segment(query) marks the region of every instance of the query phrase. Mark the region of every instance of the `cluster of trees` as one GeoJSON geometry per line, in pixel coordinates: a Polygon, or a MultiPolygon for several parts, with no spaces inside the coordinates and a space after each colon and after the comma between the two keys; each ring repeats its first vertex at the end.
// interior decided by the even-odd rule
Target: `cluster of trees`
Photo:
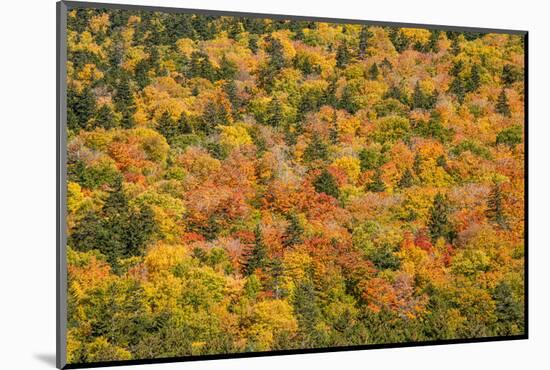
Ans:
{"type": "Polygon", "coordinates": [[[71,10],[68,19],[68,308],[68,363],[304,348],[512,335],[524,333],[524,116],[524,44],[520,36],[325,23],[116,10],[71,10]]]}

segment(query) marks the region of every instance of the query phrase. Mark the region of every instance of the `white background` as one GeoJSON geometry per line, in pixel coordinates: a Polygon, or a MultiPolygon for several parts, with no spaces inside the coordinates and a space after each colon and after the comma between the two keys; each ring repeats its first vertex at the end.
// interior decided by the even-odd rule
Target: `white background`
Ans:
{"type": "MultiPolygon", "coordinates": [[[[2,1],[0,17],[0,274],[0,369],[53,369],[55,361],[55,35],[55,0],[2,1]]],[[[435,1],[413,0],[333,0],[322,2],[318,0],[201,0],[126,0],[135,4],[313,16],[529,30],[530,127],[530,210],[530,340],[518,341],[347,352],[140,366],[130,368],[167,369],[274,369],[395,368],[418,369],[550,369],[549,351],[550,347],[549,267],[550,261],[547,224],[550,189],[547,189],[550,135],[548,117],[550,101],[549,61],[550,41],[548,14],[544,1],[471,0],[435,1]]]]}

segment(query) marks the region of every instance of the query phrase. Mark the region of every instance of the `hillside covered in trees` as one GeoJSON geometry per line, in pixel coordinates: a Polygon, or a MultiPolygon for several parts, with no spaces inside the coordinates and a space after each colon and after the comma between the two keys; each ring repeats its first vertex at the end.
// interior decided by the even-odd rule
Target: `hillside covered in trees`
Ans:
{"type": "Polygon", "coordinates": [[[74,363],[197,355],[516,335],[524,333],[524,48],[522,36],[387,27],[137,11],[73,9],[68,16],[67,112],[68,158],[68,363],[74,363]]]}

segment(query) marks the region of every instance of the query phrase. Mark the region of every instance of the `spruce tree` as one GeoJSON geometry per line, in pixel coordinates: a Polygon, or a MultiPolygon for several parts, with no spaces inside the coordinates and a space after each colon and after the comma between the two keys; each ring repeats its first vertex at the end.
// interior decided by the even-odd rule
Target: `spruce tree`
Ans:
{"type": "Polygon", "coordinates": [[[466,84],[466,88],[468,92],[474,92],[480,87],[481,83],[480,79],[481,69],[479,65],[478,64],[474,64],[471,69],[470,76],[466,84]]]}
{"type": "Polygon", "coordinates": [[[385,190],[386,186],[382,179],[382,173],[380,169],[381,168],[377,168],[375,172],[375,175],[373,180],[368,184],[367,189],[368,191],[375,192],[382,192],[385,190]]]}
{"type": "Polygon", "coordinates": [[[166,110],[161,116],[158,121],[157,125],[157,129],[166,139],[170,143],[175,136],[179,133],[178,126],[177,122],[172,118],[171,114],[166,110]]]}
{"type": "Polygon", "coordinates": [[[369,31],[368,32],[368,27],[364,25],[365,26],[362,26],[359,38],[359,55],[362,59],[366,56],[366,53],[368,45],[368,39],[369,39],[371,35],[369,31]]]}
{"type": "Polygon", "coordinates": [[[440,193],[436,194],[433,205],[430,211],[430,217],[428,223],[428,227],[432,241],[436,241],[438,238],[442,237],[451,242],[455,237],[455,233],[452,225],[449,219],[450,209],[447,199],[440,193]]]}
{"type": "Polygon", "coordinates": [[[289,223],[286,229],[284,234],[283,245],[286,247],[302,243],[302,237],[304,230],[303,226],[302,226],[298,217],[295,213],[290,213],[287,218],[289,223]]]}
{"type": "Polygon", "coordinates": [[[319,193],[324,193],[337,199],[339,197],[340,193],[337,182],[333,175],[328,172],[328,170],[324,169],[319,176],[315,179],[313,183],[315,190],[319,193]]]}
{"type": "Polygon", "coordinates": [[[412,186],[414,181],[412,173],[410,169],[408,167],[404,172],[398,183],[398,186],[401,188],[408,188],[412,186]]]}
{"type": "Polygon", "coordinates": [[[267,123],[274,127],[280,127],[283,123],[284,119],[283,112],[283,108],[281,103],[279,99],[275,96],[270,102],[268,106],[268,119],[267,123]]]}
{"type": "Polygon", "coordinates": [[[246,250],[244,254],[243,269],[244,274],[248,276],[252,275],[256,270],[266,267],[267,261],[267,251],[266,247],[263,242],[262,237],[260,225],[258,224],[254,230],[254,234],[255,240],[251,247],[246,250]]]}
{"type": "Polygon", "coordinates": [[[326,160],[328,157],[328,148],[326,144],[322,141],[318,135],[314,135],[314,136],[309,145],[305,149],[303,157],[306,162],[311,162],[315,160],[326,160]]]}
{"type": "Polygon", "coordinates": [[[238,68],[236,64],[226,58],[225,54],[221,57],[220,66],[218,70],[218,79],[225,80],[232,80],[236,77],[238,70],[238,68]]]}
{"type": "Polygon", "coordinates": [[[486,215],[489,220],[501,228],[507,228],[508,224],[507,219],[504,212],[503,195],[500,183],[495,182],[491,191],[487,202],[487,206],[486,215]]]}
{"type": "Polygon", "coordinates": [[[377,79],[379,74],[379,70],[377,65],[376,63],[372,63],[374,64],[369,68],[368,72],[368,76],[370,80],[375,80],[377,79]]]}
{"type": "Polygon", "coordinates": [[[104,103],[98,110],[95,118],[94,125],[97,127],[101,127],[105,129],[109,129],[113,128],[117,126],[117,120],[112,109],[110,105],[104,103]]]}
{"type": "Polygon", "coordinates": [[[314,286],[309,279],[307,279],[297,284],[292,301],[295,315],[296,315],[299,326],[299,340],[301,340],[301,348],[313,347],[318,343],[320,336],[317,327],[317,325],[321,319],[321,311],[318,304],[318,298],[314,286]]]}
{"type": "Polygon", "coordinates": [[[191,118],[184,112],[183,111],[179,118],[177,124],[179,133],[184,134],[190,134],[194,133],[194,128],[191,122],[191,118]]]}
{"type": "Polygon", "coordinates": [[[350,62],[351,56],[346,43],[345,41],[338,46],[336,56],[336,67],[339,68],[343,68],[350,62]]]}
{"type": "Polygon", "coordinates": [[[502,89],[500,94],[499,95],[496,106],[496,111],[500,114],[506,117],[510,117],[511,113],[506,94],[505,89],[502,89]]]}

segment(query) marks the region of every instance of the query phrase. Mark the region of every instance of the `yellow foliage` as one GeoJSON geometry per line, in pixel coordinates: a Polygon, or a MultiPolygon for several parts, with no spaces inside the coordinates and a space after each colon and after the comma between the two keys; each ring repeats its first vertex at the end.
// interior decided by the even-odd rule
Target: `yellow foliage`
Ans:
{"type": "Polygon", "coordinates": [[[338,158],[334,161],[331,165],[342,170],[347,174],[348,180],[352,183],[356,182],[361,172],[360,162],[358,158],[353,157],[349,156],[345,156],[338,158]]]}
{"type": "Polygon", "coordinates": [[[164,274],[171,271],[172,268],[181,263],[188,261],[189,255],[188,249],[181,245],[170,245],[163,243],[158,243],[149,249],[144,259],[144,264],[150,274],[164,274]]]}
{"type": "Polygon", "coordinates": [[[78,183],[71,182],[69,181],[67,185],[67,207],[70,213],[75,212],[79,207],[85,198],[78,183]]]}
{"type": "Polygon", "coordinates": [[[429,40],[431,35],[430,31],[426,29],[408,28],[402,28],[401,30],[406,37],[412,40],[413,43],[418,42],[422,44],[426,44],[429,40]]]}
{"type": "Polygon", "coordinates": [[[90,28],[94,33],[105,32],[110,24],[109,18],[109,14],[107,13],[102,13],[102,14],[94,16],[90,19],[89,24],[90,28]]]}
{"type": "Polygon", "coordinates": [[[232,149],[240,147],[240,146],[252,144],[252,139],[248,133],[246,127],[241,124],[237,124],[232,126],[219,126],[221,131],[220,138],[220,143],[232,149]]]}

